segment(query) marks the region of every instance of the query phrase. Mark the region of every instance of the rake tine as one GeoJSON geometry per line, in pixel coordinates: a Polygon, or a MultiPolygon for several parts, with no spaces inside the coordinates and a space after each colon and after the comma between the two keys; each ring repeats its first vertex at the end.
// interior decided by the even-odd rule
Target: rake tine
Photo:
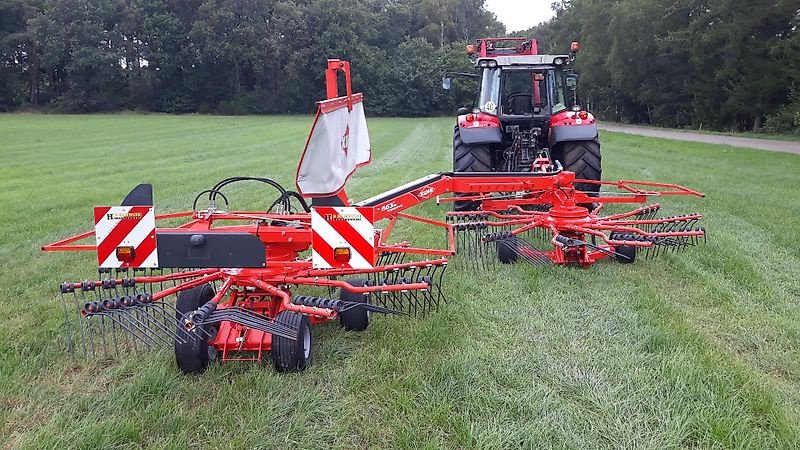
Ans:
{"type": "Polygon", "coordinates": [[[98,315],[104,315],[116,321],[135,337],[140,339],[141,343],[151,343],[150,348],[157,347],[158,343],[157,338],[165,345],[170,345],[171,343],[159,335],[148,333],[147,328],[142,328],[143,323],[134,318],[125,311],[113,311],[100,313],[98,315]],[[127,322],[132,328],[124,327],[123,321],[127,322]],[[140,333],[136,333],[137,330],[140,333]]]}
{"type": "Polygon", "coordinates": [[[84,346],[84,357],[85,355],[85,343],[83,339],[83,329],[81,326],[81,319],[79,302],[75,293],[74,284],[66,282],[60,286],[61,296],[63,306],[65,315],[65,327],[70,340],[68,346],[74,358],[74,350],[73,342],[71,338],[72,334],[72,321],[69,320],[69,316],[67,301],[64,295],[71,293],[77,308],[78,318],[77,324],[81,335],[81,345],[84,346]]]}
{"type": "Polygon", "coordinates": [[[161,331],[165,335],[180,343],[185,344],[187,342],[178,331],[172,331],[174,330],[180,330],[185,333],[181,326],[171,327],[154,316],[150,310],[160,309],[156,306],[147,305],[143,305],[135,308],[142,308],[137,310],[137,314],[140,313],[150,319],[146,323],[147,330],[155,328],[157,331],[161,331]]]}

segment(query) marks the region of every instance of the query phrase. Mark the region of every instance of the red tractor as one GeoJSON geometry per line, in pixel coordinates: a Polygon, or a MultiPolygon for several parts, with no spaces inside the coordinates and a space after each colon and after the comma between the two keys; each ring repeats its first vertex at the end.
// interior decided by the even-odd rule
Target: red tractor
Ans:
{"type": "MultiPolygon", "coordinates": [[[[453,149],[453,172],[553,172],[559,167],[575,173],[577,179],[601,180],[601,153],[595,117],[580,107],[576,93],[578,75],[568,68],[580,48],[577,42],[572,43],[569,54],[557,55],[539,55],[536,40],[523,38],[484,38],[467,47],[467,52],[478,70],[478,74],[456,74],[480,79],[480,84],[476,103],[472,110],[460,108],[454,134],[453,149]]],[[[478,206],[476,201],[457,201],[454,206],[457,211],[475,210],[478,206]]],[[[577,183],[576,188],[591,194],[597,194],[600,184],[577,183]]],[[[451,77],[445,76],[442,88],[450,89],[451,77]]]]}

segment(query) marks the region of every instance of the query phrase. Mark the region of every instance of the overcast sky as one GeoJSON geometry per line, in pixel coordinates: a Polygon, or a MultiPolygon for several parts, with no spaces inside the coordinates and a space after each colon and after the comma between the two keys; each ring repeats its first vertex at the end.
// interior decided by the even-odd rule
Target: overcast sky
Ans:
{"type": "Polygon", "coordinates": [[[506,25],[507,31],[511,32],[527,29],[551,18],[553,14],[551,7],[552,0],[486,0],[486,8],[494,13],[500,21],[506,25]]]}

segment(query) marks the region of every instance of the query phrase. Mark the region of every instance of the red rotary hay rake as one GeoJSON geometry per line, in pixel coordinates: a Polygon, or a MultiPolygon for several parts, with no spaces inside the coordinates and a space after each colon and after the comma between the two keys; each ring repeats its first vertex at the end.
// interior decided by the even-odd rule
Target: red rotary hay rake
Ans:
{"type": "Polygon", "coordinates": [[[173,345],[178,366],[185,373],[202,372],[212,359],[261,361],[267,351],[277,371],[302,371],[312,360],[312,325],[337,319],[346,330],[366,330],[372,314],[424,315],[446,301],[441,286],[449,258],[456,255],[469,266],[480,267],[493,263],[574,264],[586,266],[608,256],[627,264],[640,252],[652,257],[665,250],[679,251],[705,238],[705,231],[697,226],[698,214],[655,219],[659,204],[639,207],[628,212],[601,216],[605,205],[613,203],[646,203],[651,197],[702,194],[676,185],[627,181],[611,182],[576,180],[573,173],[561,170],[559,163],[537,165],[532,173],[441,173],[428,176],[355,204],[350,204],[342,187],[355,168],[371,160],[361,94],[351,94],[349,63],[331,59],[327,71],[328,100],[322,101],[297,171],[297,192],[288,190],[268,177],[229,177],[197,195],[192,211],[154,216],[151,186],[138,185],[118,207],[95,207],[95,230],[42,247],[47,251],[96,251],[101,279],[62,283],[61,288],[71,352],[85,356],[104,357],[173,345]],[[278,198],[264,211],[230,211],[224,188],[238,182],[260,183],[278,191],[278,198]],[[442,248],[414,248],[409,242],[389,243],[398,220],[416,221],[443,230],[447,241],[442,248]],[[448,212],[445,222],[406,213],[408,209],[427,201],[452,202],[448,194],[481,204],[478,211],[448,212]],[[606,189],[597,197],[577,190],[574,183],[598,183],[606,189]],[[179,226],[156,228],[156,219],[189,219],[179,226]],[[338,96],[337,74],[345,73],[347,94],[338,96]],[[203,198],[209,203],[204,210],[196,206],[203,198]],[[96,244],[79,243],[94,235],[96,244]],[[405,261],[410,254],[422,260],[405,261]]]}

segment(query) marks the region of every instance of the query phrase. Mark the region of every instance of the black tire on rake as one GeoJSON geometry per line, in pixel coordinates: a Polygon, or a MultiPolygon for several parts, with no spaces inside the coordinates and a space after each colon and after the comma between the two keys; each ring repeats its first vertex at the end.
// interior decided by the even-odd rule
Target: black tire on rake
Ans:
{"type": "Polygon", "coordinates": [[[500,263],[505,264],[512,264],[516,262],[518,258],[518,254],[514,250],[509,242],[501,240],[496,243],[497,252],[497,256],[500,263]]]}
{"type": "Polygon", "coordinates": [[[277,335],[273,335],[272,340],[271,357],[276,370],[281,373],[288,372],[299,372],[304,370],[311,365],[313,358],[313,339],[309,317],[300,313],[284,310],[279,313],[276,318],[276,322],[298,330],[297,340],[288,339],[277,335]]]}
{"type": "MultiPolygon", "coordinates": [[[[183,343],[176,341],[174,346],[176,362],[181,371],[186,374],[194,374],[203,372],[208,366],[210,359],[210,349],[208,335],[213,336],[213,330],[206,330],[208,334],[197,332],[188,334],[192,336],[183,343]]],[[[179,293],[176,304],[176,323],[178,334],[183,332],[182,316],[196,310],[214,297],[215,293],[212,284],[205,284],[179,293]]]]}
{"type": "MultiPolygon", "coordinates": [[[[370,315],[368,309],[361,307],[355,307],[339,312],[340,325],[347,331],[363,331],[368,328],[370,321],[370,315]]],[[[368,298],[365,294],[354,293],[341,288],[339,296],[340,300],[355,303],[368,303],[368,298]]],[[[356,287],[361,287],[367,284],[367,279],[348,279],[348,283],[356,287]]]]}

